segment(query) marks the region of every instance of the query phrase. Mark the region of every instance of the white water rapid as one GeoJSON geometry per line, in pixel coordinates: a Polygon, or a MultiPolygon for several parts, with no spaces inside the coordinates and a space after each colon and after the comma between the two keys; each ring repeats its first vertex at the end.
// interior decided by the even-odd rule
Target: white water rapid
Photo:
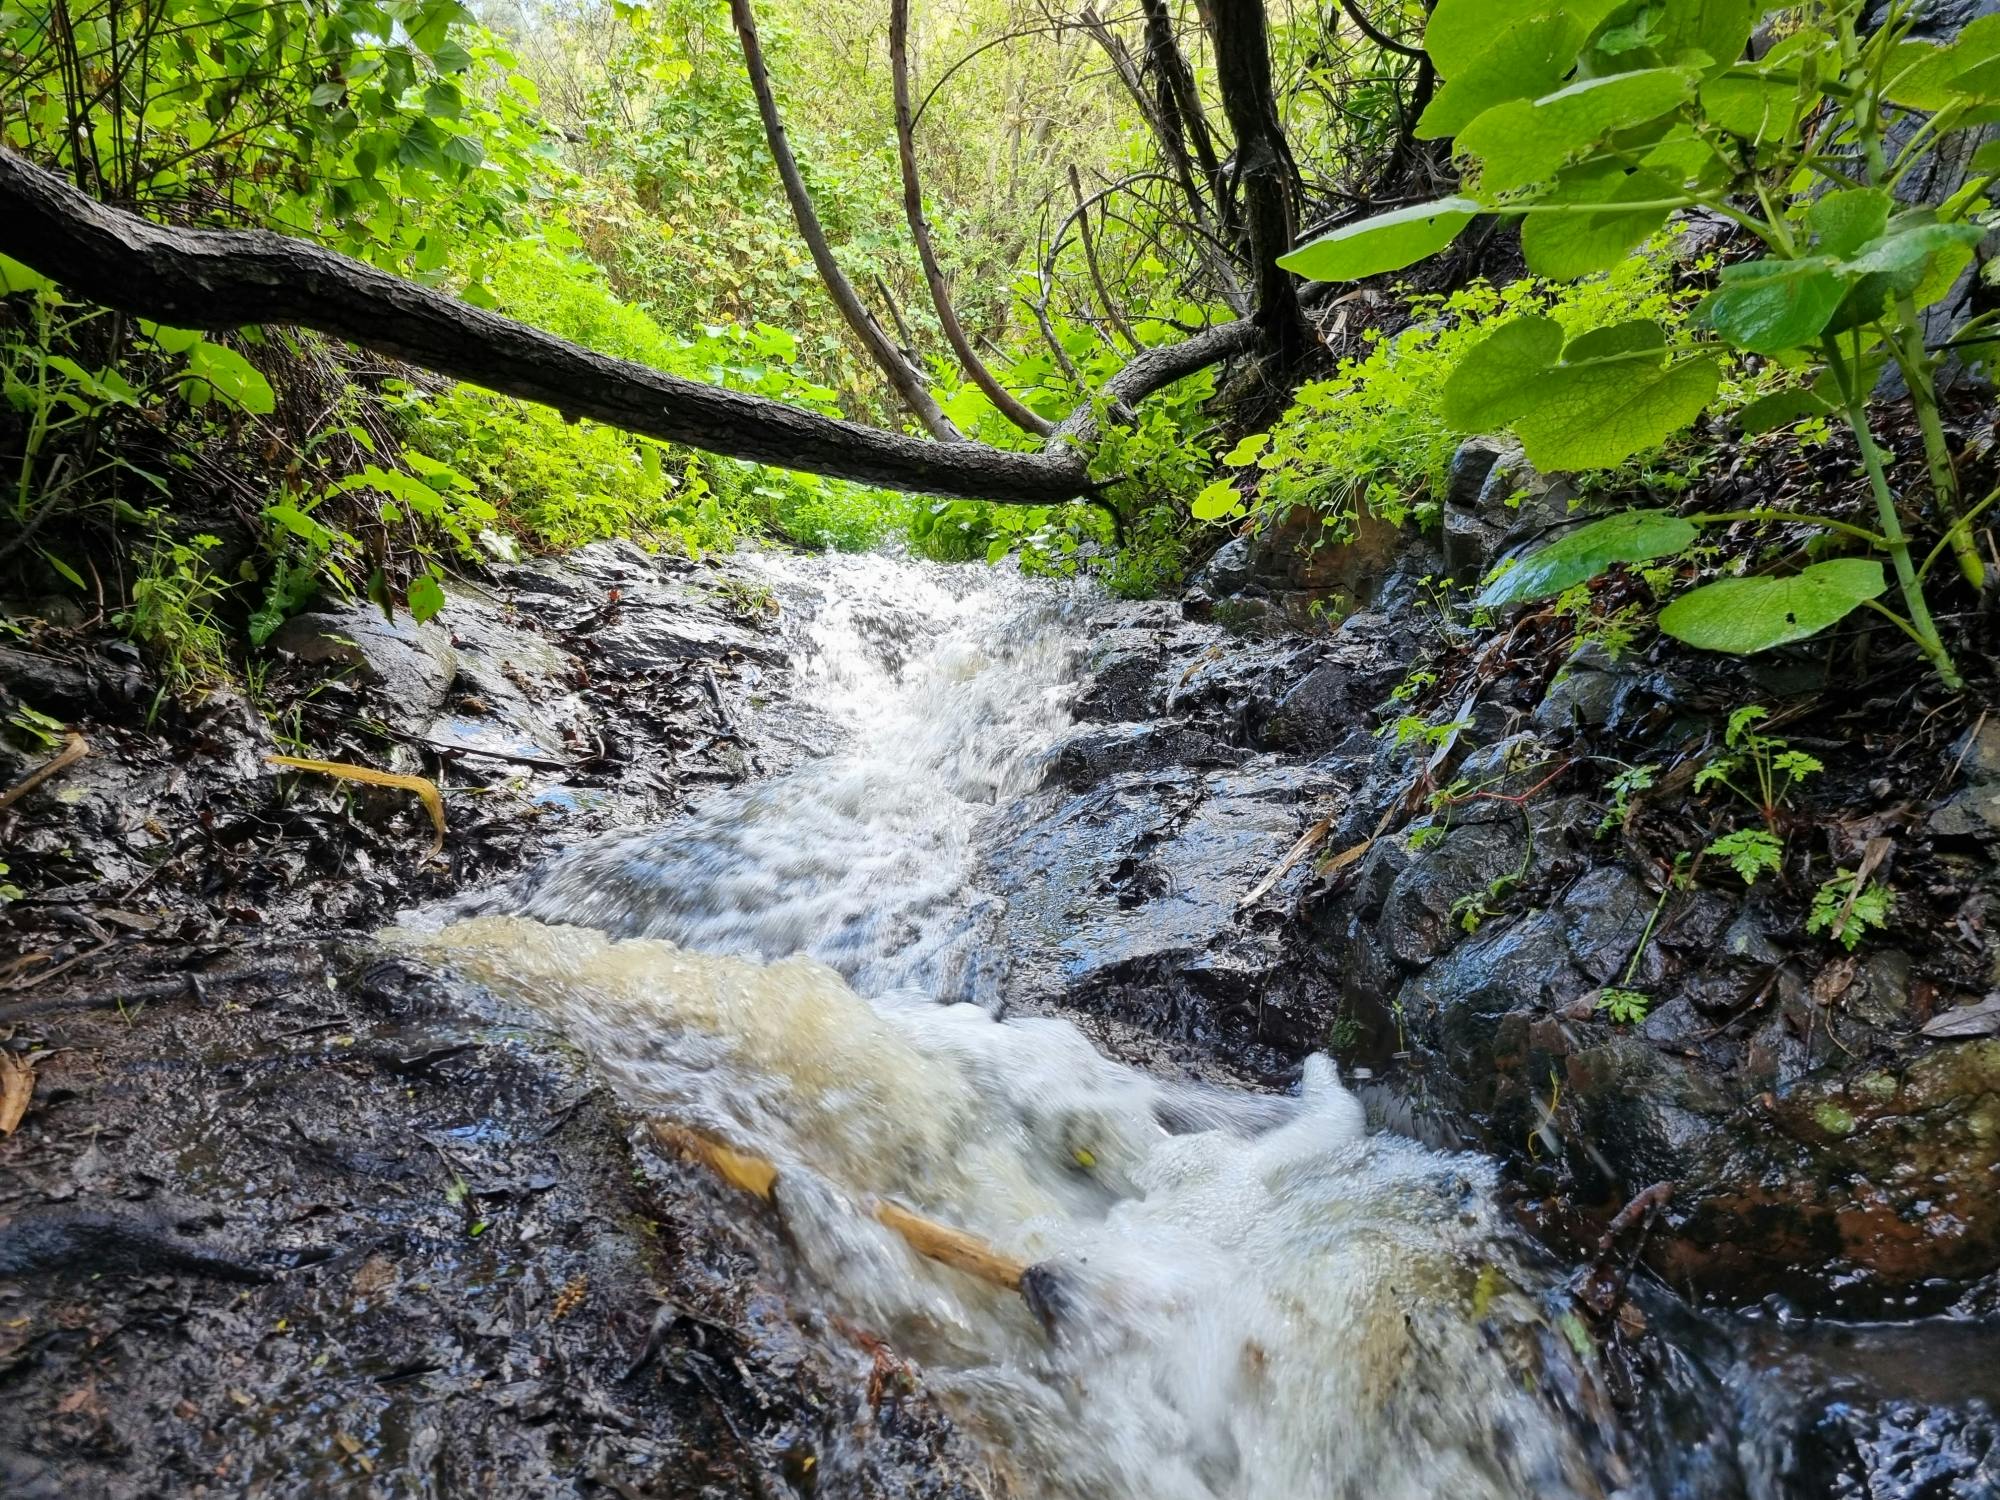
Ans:
{"type": "Polygon", "coordinates": [[[633,1111],[685,1125],[774,1162],[791,1263],[774,1268],[798,1302],[883,1337],[951,1411],[988,1465],[994,1494],[1086,1500],[1464,1500],[1605,1495],[1614,1491],[1550,1401],[1549,1328],[1532,1279],[1506,1245],[1487,1164],[1365,1130],[1363,1111],[1324,1058],[1307,1063],[1301,1098],[1283,1099],[1164,1081],[1106,1059],[1066,1020],[995,1017],[957,998],[973,993],[993,894],[975,888],[983,831],[1035,786],[1037,758],[1061,733],[1078,650],[1078,596],[994,574],[865,559],[763,562],[787,598],[821,594],[808,623],[815,701],[847,728],[844,747],[783,777],[723,792],[667,828],[575,853],[537,883],[521,916],[483,916],[395,940],[542,1012],[593,1055],[633,1111]],[[896,1201],[1040,1267],[1047,1326],[1020,1297],[919,1257],[869,1212],[876,1199],[896,1201]]]}

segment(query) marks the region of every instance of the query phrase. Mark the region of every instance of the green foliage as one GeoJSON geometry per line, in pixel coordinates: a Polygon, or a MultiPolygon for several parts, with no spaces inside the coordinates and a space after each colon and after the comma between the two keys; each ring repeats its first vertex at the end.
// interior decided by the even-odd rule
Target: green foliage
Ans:
{"type": "Polygon", "coordinates": [[[1742,829],[1719,837],[1709,843],[1703,852],[1725,858],[1746,885],[1754,885],[1763,873],[1776,873],[1782,867],[1782,846],[1776,837],[1764,829],[1742,829]]]}
{"type": "Polygon", "coordinates": [[[1635,1025],[1645,1021],[1652,1003],[1651,997],[1642,991],[1621,987],[1607,987],[1600,992],[1595,1008],[1605,1013],[1615,1024],[1635,1025]]]}
{"type": "Polygon", "coordinates": [[[1225,481],[1199,492],[1194,514],[1202,519],[1227,519],[1253,509],[1262,514],[1308,504],[1323,514],[1329,542],[1350,535],[1363,512],[1393,522],[1435,520],[1449,464],[1462,435],[1446,416],[1442,394],[1451,375],[1494,326],[1519,318],[1557,327],[1560,337],[1577,338],[1636,318],[1652,320],[1680,346],[1696,298],[1673,287],[1665,241],[1598,277],[1566,286],[1526,277],[1497,288],[1481,281],[1446,296],[1413,297],[1411,327],[1391,338],[1371,337],[1372,347],[1361,358],[1344,360],[1333,378],[1301,386],[1292,406],[1269,432],[1247,439],[1223,458],[1256,486],[1247,498],[1225,481]]]}
{"type": "Polygon", "coordinates": [[[1761,733],[1754,727],[1768,717],[1768,710],[1759,705],[1748,705],[1731,712],[1725,731],[1726,752],[1710,759],[1696,773],[1693,784],[1696,793],[1720,784],[1757,809],[1767,826],[1773,828],[1794,787],[1824,770],[1822,763],[1809,754],[1793,749],[1785,738],[1761,733]]]}
{"type": "Polygon", "coordinates": [[[223,679],[229,670],[225,644],[214,610],[224,591],[208,565],[206,554],[221,544],[213,535],[197,534],[184,543],[162,535],[145,559],[131,590],[131,606],[116,617],[118,627],[152,654],[169,686],[183,694],[223,679]]]}
{"type": "Polygon", "coordinates": [[[1875,599],[1888,587],[1880,562],[1871,559],[1848,558],[1813,564],[1793,576],[1726,579],[1687,593],[1670,604],[1659,616],[1662,631],[1698,648],[1745,655],[1813,635],[1846,616],[1860,604],[1875,599]]]}
{"type": "Polygon", "coordinates": [[[1520,561],[1503,566],[1488,579],[1476,602],[1482,607],[1493,608],[1550,597],[1598,575],[1614,563],[1638,563],[1679,552],[1691,544],[1698,534],[1694,526],[1667,511],[1633,509],[1585,526],[1520,561]]]}
{"type": "Polygon", "coordinates": [[[1813,896],[1806,924],[1808,933],[1827,937],[1842,944],[1851,953],[1869,932],[1886,928],[1891,918],[1893,895],[1889,888],[1879,881],[1869,881],[1864,886],[1854,870],[1843,868],[1820,885],[1813,896]]]}
{"type": "Polygon", "coordinates": [[[1611,805],[1595,830],[1600,838],[1615,828],[1622,827],[1629,821],[1632,811],[1631,798],[1655,785],[1659,768],[1651,763],[1626,767],[1613,776],[1607,786],[1612,798],[1611,805]]]}
{"type": "MultiPolygon", "coordinates": [[[[1523,242],[1532,271],[1569,277],[1612,266],[1679,207],[1728,216],[1763,242],[1765,256],[1724,268],[1701,321],[1724,346],[1817,371],[1753,416],[1758,425],[1840,413],[1854,430],[1876,502],[1879,534],[1859,536],[1895,561],[1905,612],[1899,619],[1949,688],[1961,683],[1937,633],[1863,402],[1875,367],[1893,360],[1913,395],[1931,477],[1930,518],[1972,584],[1985,573],[1957,505],[1956,480],[1934,397],[1938,353],[1926,347],[1921,312],[1948,292],[1984,231],[1971,217],[1985,207],[1983,177],[1944,203],[1903,206],[1893,193],[1932,141],[1989,123],[2000,69],[2000,27],[1974,22],[1946,49],[1912,37],[1919,6],[1894,0],[1864,33],[1862,0],[1780,6],[1775,45],[1753,63],[1741,56],[1762,7],[1743,0],[1662,0],[1638,10],[1593,0],[1564,0],[1526,10],[1441,4],[1430,17],[1425,43],[1445,84],[1421,128],[1455,135],[1466,195],[1345,226],[1291,257],[1348,277],[1396,269],[1436,252],[1479,209],[1526,216],[1523,242]],[[1890,157],[1884,101],[1930,116],[1890,157]]],[[[1514,428],[1534,462],[1549,469],[1615,467],[1686,427],[1711,404],[1721,367],[1714,353],[1675,350],[1667,333],[1638,320],[1582,338],[1528,315],[1496,327],[1452,369],[1443,415],[1462,431],[1514,428]]],[[[1751,652],[1822,630],[1880,593],[1853,568],[1778,591],[1778,580],[1728,580],[1695,591],[1668,612],[1677,635],[1711,649],[1751,652]],[[1774,612],[1785,629],[1750,629],[1751,612],[1774,612]]]]}

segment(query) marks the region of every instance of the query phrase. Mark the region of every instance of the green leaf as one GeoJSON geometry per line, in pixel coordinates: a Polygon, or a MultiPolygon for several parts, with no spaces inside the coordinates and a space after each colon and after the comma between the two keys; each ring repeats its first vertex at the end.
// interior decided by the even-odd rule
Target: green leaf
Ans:
{"type": "Polygon", "coordinates": [[[1638,563],[1681,551],[1696,540],[1697,527],[1665,510],[1632,510],[1589,524],[1522,559],[1507,564],[1490,576],[1476,603],[1485,607],[1498,607],[1550,597],[1597,576],[1615,563],[1638,563]]]}
{"type": "Polygon", "coordinates": [[[196,331],[174,328],[141,319],[138,325],[142,333],[149,338],[164,352],[170,354],[185,354],[203,341],[203,335],[196,331]]]}
{"type": "Polygon", "coordinates": [[[1524,220],[1520,240],[1531,271],[1553,279],[1570,280],[1612,268],[1666,220],[1670,209],[1620,210],[1614,206],[1621,201],[1659,201],[1679,197],[1679,189],[1670,179],[1651,171],[1629,172],[1616,164],[1598,164],[1565,173],[1555,190],[1539,201],[1546,204],[1606,204],[1600,212],[1530,213],[1524,220]]]}
{"type": "Polygon", "coordinates": [[[1585,80],[1533,101],[1513,100],[1486,111],[1459,133],[1456,150],[1481,159],[1480,190],[1488,194],[1503,192],[1552,177],[1562,165],[1610,133],[1651,121],[1671,111],[1693,94],[1698,75],[1690,69],[1656,68],[1585,80]]]}
{"type": "Polygon", "coordinates": [[[1424,46],[1441,78],[1455,79],[1472,69],[1508,30],[1523,20],[1559,9],[1573,17],[1587,35],[1624,0],[1562,0],[1558,3],[1501,4],[1493,0],[1438,0],[1425,29],[1424,46]]]}
{"type": "Polygon", "coordinates": [[[1807,344],[1821,333],[1847,293],[1847,285],[1827,256],[1791,260],[1765,259],[1725,267],[1721,274],[1722,285],[1703,302],[1700,315],[1726,341],[1755,354],[1775,354],[1807,344]]]}
{"type": "Polygon", "coordinates": [[[1750,403],[1738,413],[1738,423],[1745,434],[1754,435],[1788,426],[1808,417],[1828,415],[1836,408],[1808,387],[1794,387],[1769,394],[1750,403]]]}
{"type": "Polygon", "coordinates": [[[252,414],[271,414],[275,409],[275,396],[265,377],[238,352],[226,346],[203,340],[189,350],[187,378],[204,383],[215,397],[252,414]]]}
{"type": "Polygon", "coordinates": [[[1531,99],[1554,91],[1573,67],[1586,35],[1582,24],[1564,12],[1520,19],[1500,35],[1442,87],[1420,118],[1413,134],[1422,140],[1453,136],[1486,110],[1511,100],[1531,99]]]}
{"type": "Polygon", "coordinates": [[[1218,480],[1204,488],[1191,503],[1190,510],[1194,519],[1212,522],[1225,519],[1236,513],[1241,505],[1241,496],[1229,480],[1218,480]]]}
{"type": "Polygon", "coordinates": [[[1800,86],[1797,79],[1780,76],[1727,74],[1707,80],[1700,90],[1701,111],[1712,124],[1747,141],[1760,142],[1789,137],[1799,104],[1800,86]]]}
{"type": "Polygon", "coordinates": [[[1665,331],[1655,320],[1639,319],[1589,331],[1574,338],[1563,349],[1561,358],[1563,366],[1574,367],[1588,363],[1642,355],[1654,355],[1652,362],[1657,365],[1664,356],[1667,345],[1665,331]]]}
{"type": "Polygon", "coordinates": [[[1812,565],[1793,577],[1727,579],[1696,589],[1678,598],[1661,613],[1658,624],[1665,633],[1701,649],[1747,655],[1814,635],[1885,591],[1887,583],[1880,563],[1869,558],[1844,558],[1812,565]]]}
{"type": "Polygon", "coordinates": [[[1410,206],[1343,226],[1279,258],[1278,265],[1308,278],[1325,281],[1348,281],[1403,268],[1444,249],[1473,217],[1485,210],[1470,198],[1454,197],[1410,206]]]}
{"type": "Polygon", "coordinates": [[[1715,69],[1727,68],[1741,57],[1755,25],[1767,6],[1762,0],[1666,0],[1660,26],[1660,39],[1655,46],[1662,56],[1676,60],[1691,52],[1705,54],[1715,69]]]}
{"type": "Polygon", "coordinates": [[[445,592],[436,578],[427,574],[413,579],[409,586],[407,594],[407,604],[411,614],[418,624],[426,623],[437,615],[445,605],[446,599],[445,592]]]}
{"type": "Polygon", "coordinates": [[[1884,233],[1895,202],[1886,190],[1878,188],[1853,188],[1829,193],[1814,202],[1807,212],[1806,221],[1823,253],[1838,258],[1851,256],[1884,233]]]}
{"type": "Polygon", "coordinates": [[[11,295],[35,293],[54,290],[54,282],[22,263],[4,255],[0,255],[0,295],[11,295]]]}
{"type": "Polygon", "coordinates": [[[1887,278],[1891,294],[1900,296],[1914,291],[1923,281],[1934,256],[1956,247],[1971,248],[1979,243],[1983,232],[1972,224],[1932,222],[1896,228],[1863,247],[1842,269],[1854,275],[1881,274],[1887,278]]]}
{"type": "Polygon", "coordinates": [[[1646,359],[1631,358],[1554,371],[1536,392],[1533,408],[1513,423],[1531,463],[1546,471],[1608,468],[1658,445],[1693,422],[1713,398],[1720,379],[1720,364],[1705,355],[1662,365],[1646,359]]]}
{"type": "Polygon", "coordinates": [[[1549,317],[1522,317],[1509,321],[1466,352],[1448,376],[1442,394],[1441,412],[1448,426],[1463,433],[1490,433],[1505,428],[1532,405],[1534,383],[1558,362],[1564,342],[1562,327],[1549,317]]]}

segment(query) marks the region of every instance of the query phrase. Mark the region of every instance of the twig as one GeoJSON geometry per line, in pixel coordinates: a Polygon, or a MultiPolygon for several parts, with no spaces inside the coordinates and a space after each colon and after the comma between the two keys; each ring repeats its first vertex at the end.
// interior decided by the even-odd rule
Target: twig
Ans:
{"type": "Polygon", "coordinates": [[[71,732],[65,745],[47,762],[23,778],[4,794],[0,794],[0,810],[4,810],[45,781],[82,759],[89,751],[88,743],[81,734],[71,732]]]}

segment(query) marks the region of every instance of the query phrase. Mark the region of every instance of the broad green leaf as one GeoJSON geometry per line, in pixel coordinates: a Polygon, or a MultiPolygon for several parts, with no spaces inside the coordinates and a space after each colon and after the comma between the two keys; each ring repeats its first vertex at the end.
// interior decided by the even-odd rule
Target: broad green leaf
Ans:
{"type": "Polygon", "coordinates": [[[1816,564],[1789,578],[1730,578],[1696,589],[1678,598],[1661,613],[1658,624],[1664,632],[1701,649],[1746,655],[1814,635],[1884,592],[1887,585],[1881,564],[1871,559],[1845,558],[1816,564]]]}
{"type": "Polygon", "coordinates": [[[1887,278],[1892,296],[1913,292],[1923,280],[1933,257],[1952,247],[1976,247],[1983,235],[1975,225],[1960,223],[1921,223],[1906,227],[1897,227],[1865,246],[1842,268],[1853,275],[1881,274],[1887,278]]]}
{"type": "Polygon", "coordinates": [[[1799,102],[1800,88],[1798,80],[1775,74],[1759,75],[1729,74],[1708,79],[1700,91],[1701,110],[1709,121],[1734,135],[1757,143],[1789,136],[1799,102]]]}
{"type": "Polygon", "coordinates": [[[445,605],[446,599],[445,592],[436,578],[426,574],[413,579],[407,591],[407,604],[411,614],[418,624],[426,623],[437,615],[445,605]]]}
{"type": "Polygon", "coordinates": [[[1883,188],[1854,188],[1829,193],[1814,202],[1807,212],[1806,223],[1817,239],[1818,247],[1823,253],[1839,258],[1849,257],[1883,234],[1894,206],[1894,198],[1883,188]]]}
{"type": "Polygon", "coordinates": [[[1588,363],[1650,354],[1656,366],[1665,357],[1666,339],[1664,328],[1654,320],[1638,319],[1587,332],[1570,341],[1562,351],[1561,361],[1564,366],[1573,367],[1588,363]]]}
{"type": "Polygon", "coordinates": [[[1710,357],[1696,357],[1660,366],[1637,358],[1556,370],[1537,388],[1532,408],[1513,423],[1529,461],[1546,471],[1606,468],[1654,447],[1692,423],[1713,399],[1721,375],[1718,363],[1710,357]]]}
{"type": "Polygon", "coordinates": [[[170,327],[141,319],[138,325],[142,333],[149,338],[164,352],[170,354],[185,354],[203,341],[203,335],[196,331],[170,327]]]}
{"type": "Polygon", "coordinates": [[[1586,80],[1533,101],[1514,100],[1484,112],[1457,136],[1456,150],[1481,160],[1480,190],[1491,195],[1550,178],[1565,163],[1610,133],[1651,121],[1671,111],[1692,95],[1698,75],[1684,68],[1656,68],[1586,80]]]}
{"type": "Polygon", "coordinates": [[[1820,334],[1846,295],[1848,283],[1835,273],[1835,261],[1820,255],[1794,260],[1764,259],[1726,267],[1721,274],[1721,286],[1702,303],[1701,316],[1723,339],[1751,353],[1774,354],[1806,344],[1820,334]]]}
{"type": "Polygon", "coordinates": [[[1205,521],[1219,521],[1229,517],[1240,509],[1243,499],[1229,480],[1219,480],[1205,487],[1191,503],[1190,512],[1195,519],[1205,521]]]}
{"type": "Polygon", "coordinates": [[[1455,79],[1474,67],[1510,28],[1525,20],[1559,11],[1573,17],[1586,35],[1622,4],[1624,0],[1530,0],[1524,4],[1498,3],[1494,0],[1438,0],[1425,29],[1424,46],[1441,78],[1455,79]]]}
{"type": "Polygon", "coordinates": [[[1907,40],[1891,50],[1884,72],[1884,97],[1895,104],[1933,112],[1952,102],[1955,97],[1949,87],[1951,76],[1963,65],[1952,57],[1951,48],[1922,40],[1907,40]]]}
{"type": "Polygon", "coordinates": [[[1519,317],[1507,323],[1468,350],[1448,376],[1442,394],[1441,412],[1447,425],[1462,433],[1491,433],[1508,426],[1534,403],[1536,382],[1558,362],[1564,342],[1563,330],[1554,320],[1542,317],[1519,317]]]}
{"type": "Polygon", "coordinates": [[[269,414],[275,410],[275,395],[265,378],[238,351],[203,339],[188,352],[187,378],[204,383],[215,397],[252,414],[269,414]]]}
{"type": "Polygon", "coordinates": [[[1660,23],[1660,39],[1655,48],[1667,60],[1678,60],[1687,53],[1705,54],[1713,68],[1728,67],[1741,57],[1759,17],[1767,7],[1752,0],[1665,0],[1660,23]]]}
{"type": "Polygon", "coordinates": [[[34,293],[54,290],[54,284],[50,279],[22,263],[0,254],[0,295],[12,295],[34,293]]]}
{"type": "Polygon", "coordinates": [[[1268,431],[1248,435],[1239,441],[1222,459],[1223,463],[1232,467],[1243,467],[1256,462],[1270,443],[1271,435],[1268,431]]]}
{"type": "Polygon", "coordinates": [[[1551,597],[1596,576],[1617,563],[1638,563],[1681,551],[1695,540],[1698,528],[1672,513],[1659,510],[1633,510],[1594,522],[1492,573],[1476,601],[1480,606],[1497,607],[1551,597]]]}
{"type": "Polygon", "coordinates": [[[1738,414],[1738,423],[1745,434],[1754,435],[1788,426],[1808,417],[1828,415],[1834,408],[1816,392],[1806,387],[1793,387],[1766,395],[1748,404],[1738,414]]]}
{"type": "Polygon", "coordinates": [[[1543,276],[1566,281],[1611,268],[1666,220],[1670,209],[1620,210],[1614,206],[1620,201],[1657,202],[1680,196],[1675,183],[1652,171],[1629,172],[1614,163],[1587,167],[1564,174],[1556,189],[1539,200],[1539,204],[1575,204],[1577,212],[1531,212],[1524,219],[1520,240],[1530,269],[1543,276]],[[1600,212],[1583,211],[1584,205],[1606,204],[1600,212]]]}
{"type": "Polygon", "coordinates": [[[1396,209],[1337,229],[1279,258],[1278,265],[1308,278],[1325,281],[1347,281],[1404,268],[1445,248],[1474,216],[1484,211],[1478,202],[1461,196],[1396,209]]]}
{"type": "Polygon", "coordinates": [[[1583,25],[1567,13],[1559,12],[1521,19],[1505,31],[1443,86],[1421,116],[1413,133],[1420,139],[1451,137],[1489,108],[1511,100],[1532,99],[1555,91],[1574,66],[1585,36],[1583,25]]]}

